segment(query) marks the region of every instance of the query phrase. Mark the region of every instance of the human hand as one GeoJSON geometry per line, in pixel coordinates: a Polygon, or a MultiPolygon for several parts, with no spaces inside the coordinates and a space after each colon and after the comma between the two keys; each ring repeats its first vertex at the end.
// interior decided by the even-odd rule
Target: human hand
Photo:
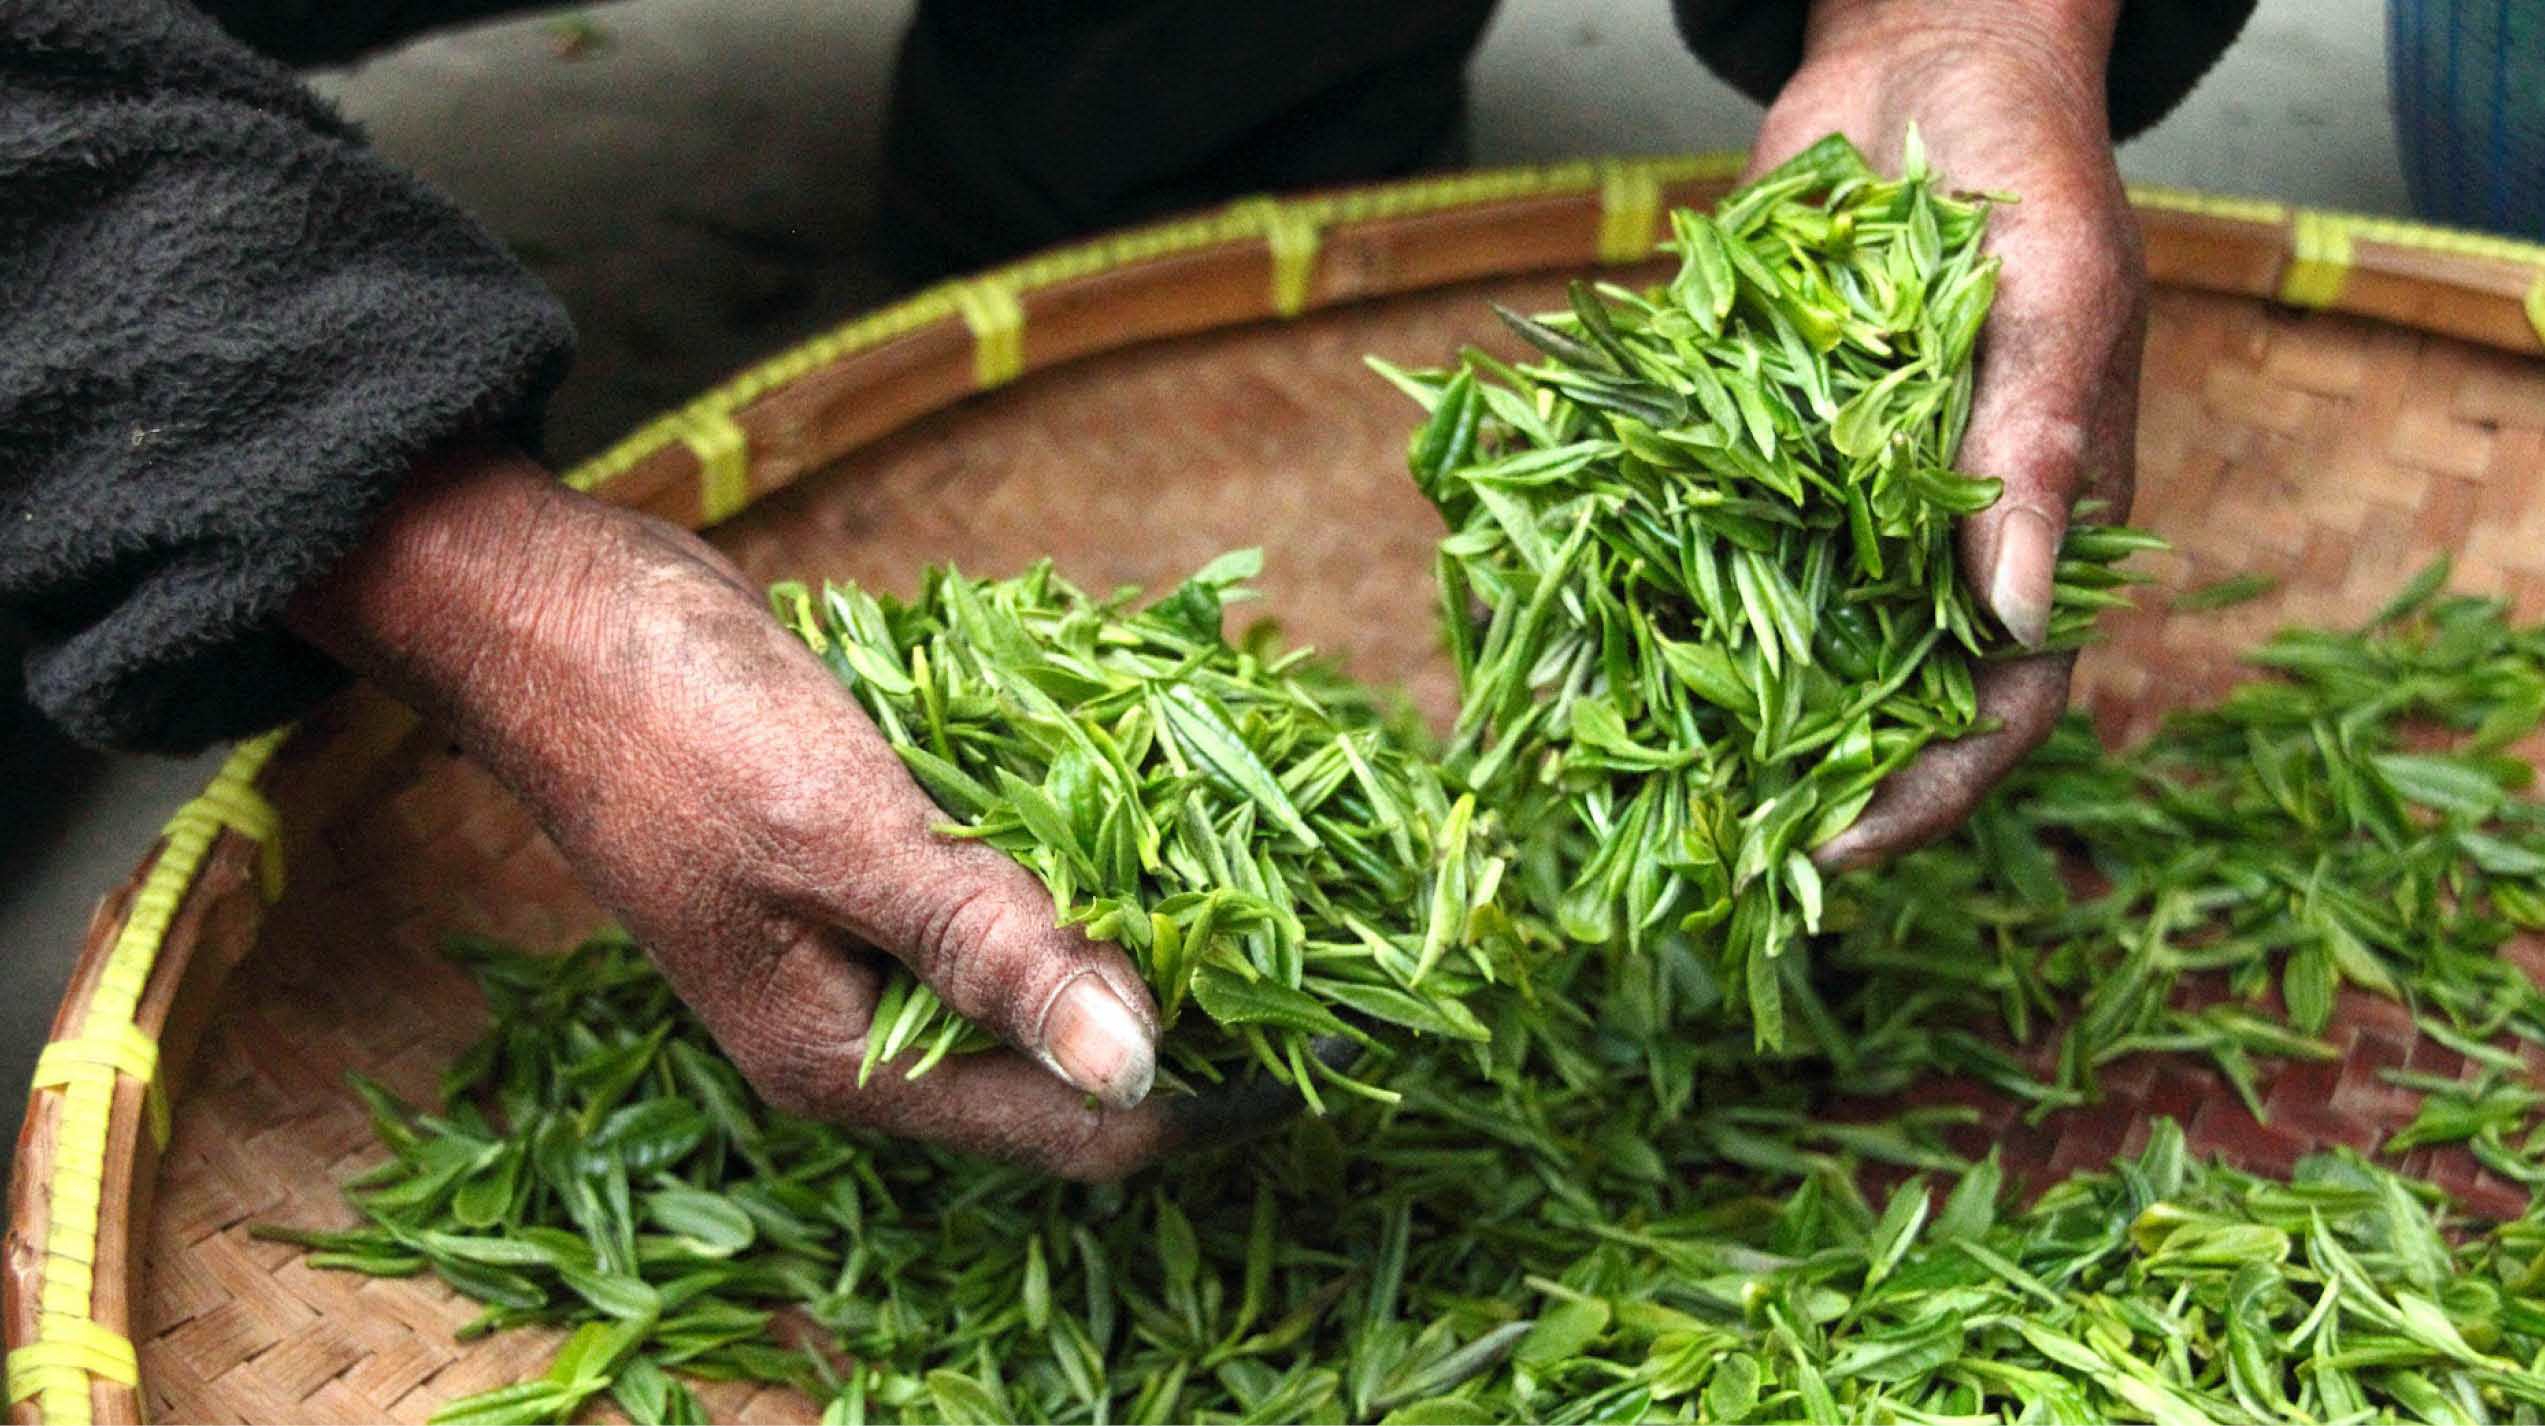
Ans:
{"type": "Polygon", "coordinates": [[[1281,1106],[1143,1101],[1155,1070],[1156,1009],[1120,950],[1056,926],[1049,895],[1029,872],[992,847],[931,832],[944,819],[854,701],[803,646],[783,631],[734,568],[688,532],[566,491],[524,458],[481,446],[446,454],[412,479],[360,549],[289,612],[294,629],[452,727],[464,744],[524,800],[595,894],[627,923],[752,1084],[777,1107],[1096,1178],[1116,1177],[1163,1151],[1281,1106]],[[888,1065],[856,1084],[887,955],[900,959],[952,1007],[1015,1048],[948,1059],[913,1082],[888,1065]]]}
{"type": "MultiPolygon", "coordinates": [[[[2145,325],[2145,273],[2137,227],[2114,163],[2107,124],[2104,74],[2118,0],[1820,0],[1811,11],[1803,64],[1765,115],[1750,162],[1753,177],[1833,131],[1844,133],[1879,166],[1895,166],[1912,123],[1936,172],[1955,188],[2015,197],[1992,211],[1985,248],[2002,259],[1996,300],[1981,340],[1961,468],[2005,484],[1997,505],[1965,521],[1960,536],[1963,575],[2010,635],[2029,647],[2042,642],[2049,618],[2054,565],[2073,507],[2092,499],[2103,521],[2126,516],[2133,482],[2137,376],[2145,325]]],[[[1977,679],[1981,712],[2000,723],[1995,731],[1931,748],[1884,784],[1859,821],[1813,853],[1826,869],[1860,866],[1915,848],[1952,830],[2004,773],[2048,736],[2065,706],[2074,654],[2052,654],[1988,664],[1977,679]]]]}

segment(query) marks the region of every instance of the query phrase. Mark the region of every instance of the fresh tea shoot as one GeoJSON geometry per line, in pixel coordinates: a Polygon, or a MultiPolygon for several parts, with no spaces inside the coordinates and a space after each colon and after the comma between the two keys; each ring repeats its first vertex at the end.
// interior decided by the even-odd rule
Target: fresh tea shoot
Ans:
{"type": "Polygon", "coordinates": [[[2198,1161],[2170,1121],[2155,1121],[2145,1151],[2014,1204],[1994,1159],[1966,1165],[1935,1146],[1933,1111],[1885,1123],[1819,1122],[1800,1078],[1738,1094],[1729,1080],[1677,1119],[1606,1081],[1609,1061],[1643,1051],[1585,1016],[1510,1025],[1488,1066],[1450,1044],[1424,1043],[1394,1065],[1397,1105],[1355,1100],[1259,1141],[1097,1188],[787,1117],[759,1104],[633,947],[607,937],[561,957],[467,947],[495,1011],[489,1041],[464,1061],[444,1111],[422,1116],[369,1089],[389,1161],[353,1187],[368,1224],[343,1233],[281,1233],[314,1249],[313,1264],[387,1274],[433,1271],[489,1308],[465,1336],[541,1321],[574,1326],[551,1372],[442,1407],[439,1422],[567,1420],[605,1393],[636,1422],[705,1420],[687,1380],[787,1383],[830,1403],[825,1421],[1296,1421],[2503,1420],[2545,1417],[2545,1291],[2536,1278],[2545,1217],[2474,1226],[2402,1176],[2346,1153],[2307,1159],[2284,1184],[2198,1161]],[[1926,1169],[1876,1202],[1858,1187],[1865,1157],[1926,1169]]]}
{"type": "MultiPolygon", "coordinates": [[[[1650,293],[1576,283],[1569,313],[1503,317],[1542,357],[1518,368],[1471,350],[1455,371],[1415,374],[1380,368],[1430,412],[1411,442],[1412,476],[1451,527],[1437,554],[1440,599],[1464,699],[1449,759],[1480,799],[1559,867],[1540,867],[1553,923],[1570,939],[1637,950],[1683,937],[1703,948],[1723,986],[1722,1013],[1746,1019],[1766,1050],[1808,1034],[1784,1013],[1803,938],[1822,929],[1830,894],[1808,853],[1857,819],[1880,782],[1930,744],[1982,730],[1973,674],[1982,659],[2023,651],[1984,612],[1957,568],[1954,524],[1998,500],[2000,487],[1952,468],[1971,399],[1973,350],[1995,288],[1996,262],[1979,251],[1986,205],[1943,192],[1912,149],[1903,178],[1883,179],[1835,135],[1725,201],[1716,214],[1674,213],[1678,274],[1650,293]]],[[[2080,525],[2064,548],[2046,648],[2073,647],[2118,595],[2115,561],[2156,541],[2125,529],[2080,525]]]]}
{"type": "MultiPolygon", "coordinates": [[[[1062,921],[1126,949],[1154,992],[1161,1016],[1160,1077],[1169,1090],[1195,1090],[1249,1060],[1322,1107],[1318,1085],[1385,1097],[1386,1091],[1331,1067],[1310,1049],[1316,1039],[1371,1038],[1365,1027],[1475,1041],[1487,1035],[1467,999],[1520,971],[1515,940],[1494,906],[1503,871],[1494,818],[1443,784],[1420,726],[1306,653],[1222,637],[1222,609],[1261,566],[1254,550],[1221,557],[1157,602],[1136,608],[1133,590],[1094,600],[1041,564],[1013,580],[971,580],[951,568],[932,570],[910,603],[844,586],[779,585],[771,597],[780,616],[849,688],[950,819],[950,834],[983,839],[1029,866],[1049,887],[1062,921]]],[[[920,1075],[946,1055],[988,1043],[896,963],[882,995],[868,1071],[920,1075]]]]}

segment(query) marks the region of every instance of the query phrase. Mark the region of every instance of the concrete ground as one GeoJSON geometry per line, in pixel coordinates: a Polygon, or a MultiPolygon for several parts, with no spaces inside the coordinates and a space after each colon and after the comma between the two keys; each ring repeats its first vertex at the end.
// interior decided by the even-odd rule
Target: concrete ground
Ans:
{"type": "MultiPolygon", "coordinates": [[[[566,297],[584,333],[583,362],[556,405],[553,435],[559,458],[579,456],[742,363],[881,300],[890,290],[873,258],[871,181],[884,82],[907,4],[877,0],[622,0],[428,39],[319,80],[379,141],[475,209],[566,297]]],[[[2176,114],[2120,152],[2133,181],[2260,195],[2355,211],[2403,213],[2407,205],[2388,109],[2382,6],[2374,0],[2264,0],[2240,42],[2176,114]]],[[[1759,110],[1698,67],[1678,44],[1662,0],[1506,0],[1474,69],[1474,160],[1484,165],[1586,155],[1737,149],[1747,143],[1759,110]]],[[[168,814],[203,784],[218,759],[154,760],[94,755],[0,721],[0,1086],[26,1082],[96,898],[133,868],[168,814]]],[[[14,1125],[23,1096],[0,1090],[14,1125]]]]}

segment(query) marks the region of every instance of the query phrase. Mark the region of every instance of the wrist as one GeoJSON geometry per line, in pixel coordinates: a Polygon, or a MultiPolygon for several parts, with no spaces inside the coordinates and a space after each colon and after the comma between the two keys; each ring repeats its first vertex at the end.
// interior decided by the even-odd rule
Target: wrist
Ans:
{"type": "Polygon", "coordinates": [[[1928,57],[1986,54],[2017,60],[2064,87],[2100,98],[2123,0],[1812,0],[1805,29],[1804,67],[1856,61],[1895,68],[1928,57]]]}
{"type": "Polygon", "coordinates": [[[541,655],[572,640],[580,576],[607,512],[557,484],[545,469],[505,445],[468,440],[443,448],[421,462],[364,537],[321,582],[302,591],[285,610],[285,626],[346,665],[429,714],[451,720],[466,735],[500,731],[482,724],[521,704],[501,690],[552,692],[553,668],[572,664],[541,655]]]}

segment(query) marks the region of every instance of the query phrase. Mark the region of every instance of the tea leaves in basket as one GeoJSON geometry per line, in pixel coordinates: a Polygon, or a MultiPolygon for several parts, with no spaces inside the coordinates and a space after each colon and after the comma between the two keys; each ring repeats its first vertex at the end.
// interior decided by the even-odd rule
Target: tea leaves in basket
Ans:
{"type": "Polygon", "coordinates": [[[2397,1074],[2424,1110],[2386,1149],[2463,1141],[2526,1179],[2540,1176],[2540,1087],[2515,1047],[2545,1039],[2545,997],[2499,957],[2512,907],[2538,904],[2545,815],[2493,752],[2533,733],[2545,696],[2545,628],[2511,625],[2499,604],[2430,593],[2366,630],[2288,632],[2256,652],[2265,675],[2120,754],[2072,723],[1948,844],[1832,883],[1807,1006],[1853,1054],[1830,1062],[1756,1055],[1745,1027],[1681,1013],[1708,968],[1688,950],[1630,959],[1583,947],[1550,950],[1533,971],[1534,1001],[1506,991],[1469,1002],[1490,1039],[1415,1041],[1384,1067],[1395,1102],[1347,1101],[1259,1142],[1095,1188],[785,1117],[757,1104],[629,943],[606,937],[557,958],[460,943],[488,994],[492,1025],[431,1115],[371,1092],[388,1164],[353,1193],[370,1227],[294,1238],[364,1271],[433,1271],[489,1304],[485,1329],[532,1321],[586,1323],[548,1380],[451,1405],[452,1419],[559,1412],[605,1388],[638,1419],[696,1419],[678,1375],[790,1383],[832,1403],[828,1419],[1198,1420],[2531,1419],[2545,1415],[2545,1212],[2486,1228],[2386,1166],[2343,1152],[2304,1159],[2285,1183],[2202,1161],[2160,1120],[2142,1152],[2020,1198],[1992,1160],[1960,1161],[1937,1138],[1954,1110],[1908,1110],[1872,1123],[1832,1110],[1935,1074],[1977,1075],[2046,1107],[2090,1099],[2097,1068],[2139,1049],[2209,1055],[2230,1077],[2320,1047],[2282,983],[2319,952],[2336,980],[2400,998],[2475,1067],[2461,1080],[2397,1074]],[[2405,755],[2487,775],[2498,796],[2425,768],[2414,795],[2378,789],[2377,759],[2405,755]],[[465,1228],[457,1206],[479,1182],[513,1185],[496,1223],[465,1228]],[[1913,1174],[1876,1203],[1862,1196],[1868,1163],[1913,1174]],[[575,1153],[552,1125],[629,1126],[575,1153]],[[2181,993],[2196,974],[2229,991],[2205,1008],[2181,993]],[[2052,1073],[2034,1078],[2018,1051],[2052,1044],[2052,1073]],[[1641,1076],[1684,1087],[1671,1098],[1620,1088],[1641,1076]],[[777,1346],[777,1313],[812,1324],[777,1346]]]}
{"type": "MultiPolygon", "coordinates": [[[[1259,1066],[1323,1106],[1263,1139],[1093,1187],[789,1117],[763,1106],[624,937],[547,958],[464,940],[491,1022],[425,1113],[362,1085],[387,1161],[349,1188],[364,1227],[289,1236],[329,1267],[437,1275],[488,1307],[469,1335],[537,1321],[573,1327],[546,1377],[448,1404],[440,1420],[564,1419],[604,1392],[637,1421],[700,1419],[684,1378],[789,1384],[826,1403],[825,1421],[2497,1420],[2545,1418],[2545,1210],[2485,1226],[2375,1159],[2317,1154],[2280,1182],[2203,1160],[2161,1119],[2140,1152],[2045,1186],[1949,1151],[1954,1108],[1864,1109],[1919,1082],[1976,1080],[2044,1115],[2093,1102],[2104,1069],[2141,1052],[2203,1056],[2253,1107],[2274,1063],[2321,1056],[2345,986],[2398,1000],[2472,1075],[2391,1075],[2422,1107],[2381,1153],[2457,1143],[2512,1180],[2545,1181],[2544,995],[2501,955],[2515,929],[2545,926],[2545,815],[2513,750],[2545,717],[2545,633],[2426,574],[2363,629],[2287,631],[2255,651],[2256,680],[2118,753],[2073,718],[1943,845],[1825,882],[1806,856],[1921,747],[1977,729],[1976,662],[2007,650],[1953,573],[1949,525],[1996,495],[1950,469],[1994,269],[1976,252],[1980,207],[1826,144],[1675,231],[1681,270],[1656,294],[1580,289],[1569,313],[1509,319],[1546,360],[1396,378],[1430,407],[1409,458],[1452,527],[1438,558],[1446,633],[1466,698],[1443,771],[1420,736],[1332,671],[1219,630],[1253,557],[1228,556],[1152,605],[1082,596],[1045,568],[996,582],[936,571],[913,602],[786,586],[778,610],[856,694],[953,822],[1032,867],[1065,917],[1129,949],[1159,997],[1172,1091],[1259,1066]],[[1339,1074],[1307,1051],[1341,1031],[1384,1051],[1339,1074]]],[[[918,1073],[975,1039],[925,988],[901,978],[884,993],[873,1073],[918,1073]]],[[[2146,536],[2081,524],[2065,546],[2051,644],[2075,642],[2146,536]]]]}

